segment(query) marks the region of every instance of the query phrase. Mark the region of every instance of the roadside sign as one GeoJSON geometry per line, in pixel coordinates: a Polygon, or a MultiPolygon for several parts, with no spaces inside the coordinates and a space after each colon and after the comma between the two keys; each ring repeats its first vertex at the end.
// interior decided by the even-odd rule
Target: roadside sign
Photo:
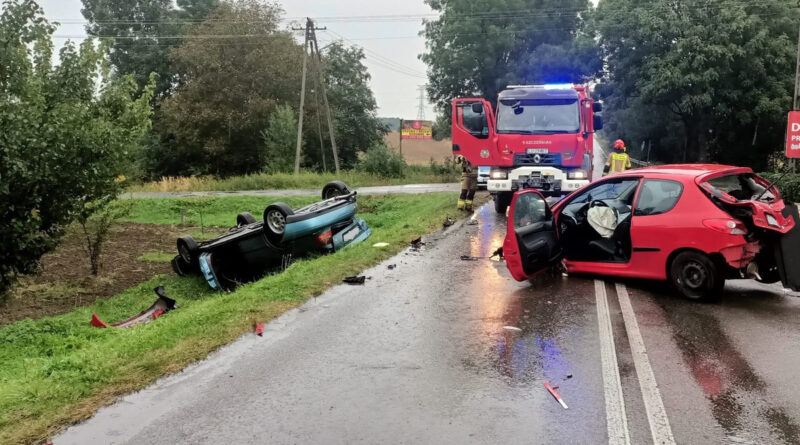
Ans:
{"type": "Polygon", "coordinates": [[[786,156],[789,158],[800,158],[800,111],[790,111],[788,117],[786,151],[786,156]]]}
{"type": "Polygon", "coordinates": [[[401,137],[403,139],[417,139],[432,140],[432,131],[433,121],[426,121],[416,120],[412,121],[402,120],[401,137]]]}

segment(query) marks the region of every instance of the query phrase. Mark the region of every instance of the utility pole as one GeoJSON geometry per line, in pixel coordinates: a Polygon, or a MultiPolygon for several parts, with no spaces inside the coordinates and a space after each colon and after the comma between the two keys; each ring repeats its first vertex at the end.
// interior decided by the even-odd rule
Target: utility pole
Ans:
{"type": "Polygon", "coordinates": [[[418,88],[419,94],[418,98],[419,102],[418,107],[418,112],[417,119],[421,121],[425,119],[425,93],[426,85],[419,85],[418,88]]]}
{"type": "Polygon", "coordinates": [[[399,132],[398,130],[399,138],[399,152],[402,156],[402,142],[403,140],[402,133],[404,122],[405,121],[401,118],[399,121],[399,132]]]}
{"type": "Polygon", "coordinates": [[[317,65],[317,70],[319,77],[319,82],[322,92],[323,99],[326,112],[329,134],[333,154],[335,171],[338,176],[340,169],[338,155],[338,151],[335,138],[333,123],[332,114],[327,95],[324,76],[323,75],[322,62],[316,37],[315,30],[323,30],[327,28],[315,28],[312,21],[309,18],[308,22],[310,25],[309,30],[312,43],[311,50],[313,57],[315,52],[316,54],[315,58],[317,65]]]}
{"type": "MultiPolygon", "coordinates": [[[[302,70],[301,89],[300,105],[299,108],[295,166],[294,171],[295,175],[299,174],[300,168],[300,162],[302,151],[302,147],[304,111],[306,87],[307,69],[309,50],[313,58],[316,45],[316,39],[315,30],[324,30],[327,28],[316,28],[312,20],[308,18],[304,28],[291,28],[295,31],[304,31],[304,50],[302,70]]],[[[336,160],[335,142],[331,141],[334,146],[334,156],[336,160]]],[[[336,161],[336,169],[338,175],[338,161],[336,161]]],[[[325,100],[327,108],[327,96],[325,100]]],[[[323,87],[323,95],[324,93],[324,85],[323,87]]]]}

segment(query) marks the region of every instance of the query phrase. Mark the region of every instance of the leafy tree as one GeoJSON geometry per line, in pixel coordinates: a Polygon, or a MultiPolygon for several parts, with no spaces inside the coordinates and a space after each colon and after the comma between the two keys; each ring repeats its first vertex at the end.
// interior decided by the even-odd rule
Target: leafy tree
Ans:
{"type": "Polygon", "coordinates": [[[420,57],[428,66],[429,81],[428,94],[442,112],[449,113],[449,102],[453,97],[479,95],[494,102],[499,92],[511,83],[581,82],[598,74],[602,66],[591,32],[586,31],[586,24],[591,18],[589,0],[507,0],[500,2],[489,0],[426,0],[427,4],[441,15],[435,20],[425,22],[423,33],[426,39],[426,52],[420,57]]]}
{"type": "Polygon", "coordinates": [[[597,26],[608,70],[607,85],[602,89],[608,106],[610,127],[624,133],[640,133],[640,137],[654,139],[667,150],[679,153],[679,159],[688,161],[712,159],[724,162],[749,164],[763,169],[770,152],[781,146],[785,128],[784,115],[791,103],[798,12],[794,3],[787,0],[767,0],[756,2],[743,2],[735,0],[716,0],[704,2],[672,2],[629,0],[602,0],[598,7],[597,26]],[[630,119],[634,116],[650,116],[651,122],[642,126],[642,119],[630,119]],[[676,126],[682,141],[673,141],[676,126]]]}
{"type": "Polygon", "coordinates": [[[112,201],[124,182],[120,173],[126,170],[132,152],[150,124],[150,102],[154,87],[150,84],[138,100],[133,98],[139,94],[136,84],[131,77],[120,77],[109,80],[103,67],[105,49],[88,40],[78,47],[69,43],[60,51],[60,63],[54,65],[51,60],[53,48],[51,38],[53,28],[43,17],[42,11],[33,0],[6,1],[0,21],[0,98],[0,213],[0,294],[5,293],[18,275],[35,271],[42,255],[54,247],[62,235],[65,226],[81,215],[91,214],[91,206],[112,201]]]}
{"type": "Polygon", "coordinates": [[[293,171],[296,152],[297,121],[294,110],[289,105],[281,105],[277,109],[270,117],[267,129],[262,134],[264,141],[266,151],[265,155],[266,163],[263,169],[270,172],[289,172],[293,171]]]}
{"type": "Polygon", "coordinates": [[[77,218],[77,222],[80,226],[83,232],[86,242],[85,247],[90,263],[90,268],[92,275],[98,275],[100,268],[100,260],[102,251],[110,233],[111,226],[122,218],[130,214],[135,202],[132,200],[120,200],[107,203],[102,201],[87,203],[82,212],[80,212],[77,218]]]}
{"type": "Polygon", "coordinates": [[[178,78],[169,59],[170,51],[181,43],[180,36],[186,28],[195,22],[205,19],[218,4],[218,0],[180,0],[176,3],[172,0],[81,0],[84,6],[82,13],[89,23],[86,28],[89,35],[99,37],[114,37],[109,61],[119,74],[132,74],[140,87],[144,87],[148,83],[151,72],[157,74],[157,96],[162,97],[168,96],[172,91],[178,78]]]}
{"type": "Polygon", "coordinates": [[[365,151],[363,159],[359,160],[358,169],[365,172],[389,178],[401,178],[405,176],[405,170],[407,166],[403,157],[400,153],[392,150],[382,144],[378,144],[365,151]]]}
{"type": "Polygon", "coordinates": [[[290,105],[298,102],[302,53],[289,32],[280,30],[281,8],[254,0],[240,0],[221,4],[209,19],[193,27],[182,44],[172,52],[172,56],[180,86],[171,97],[164,101],[160,111],[162,119],[157,128],[163,143],[160,166],[172,166],[159,173],[172,174],[211,173],[221,175],[259,172],[268,160],[261,132],[278,105],[290,105]],[[242,36],[227,39],[222,43],[212,35],[242,36]]]}
{"type": "Polygon", "coordinates": [[[452,125],[451,118],[449,114],[442,113],[442,114],[437,115],[435,122],[434,120],[432,131],[434,140],[440,141],[444,139],[452,138],[452,125]]]}

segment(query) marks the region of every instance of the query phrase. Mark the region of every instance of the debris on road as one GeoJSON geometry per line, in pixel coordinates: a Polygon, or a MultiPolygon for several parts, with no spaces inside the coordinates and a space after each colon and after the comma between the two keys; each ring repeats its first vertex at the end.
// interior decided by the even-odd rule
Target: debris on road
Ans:
{"type": "Polygon", "coordinates": [[[497,256],[500,259],[504,259],[503,247],[501,246],[500,246],[491,254],[490,258],[497,256]]]}
{"type": "Polygon", "coordinates": [[[572,374],[567,374],[566,379],[570,379],[574,376],[572,374]]]}
{"type": "Polygon", "coordinates": [[[345,277],[343,280],[344,283],[355,285],[361,285],[365,283],[366,277],[364,276],[351,276],[349,277],[345,277]]]}
{"type": "Polygon", "coordinates": [[[389,246],[389,243],[383,242],[374,243],[372,247],[379,248],[383,248],[389,246]]]}
{"type": "Polygon", "coordinates": [[[512,326],[504,326],[503,329],[511,331],[520,332],[523,330],[518,327],[512,326]]]}
{"type": "Polygon", "coordinates": [[[91,327],[106,328],[112,327],[119,328],[126,328],[149,322],[156,319],[165,313],[177,308],[176,301],[168,297],[163,286],[159,286],[154,289],[159,298],[147,309],[134,316],[122,321],[110,325],[102,320],[96,313],[93,314],[90,323],[91,327]]]}
{"type": "Polygon", "coordinates": [[[395,269],[397,265],[395,264],[391,264],[386,267],[390,270],[391,270],[395,269]]]}
{"type": "Polygon", "coordinates": [[[470,225],[477,225],[479,224],[477,220],[476,219],[472,219],[465,224],[470,225]]]}
{"type": "Polygon", "coordinates": [[[476,261],[480,258],[467,255],[463,255],[459,258],[463,261],[476,261]]]}
{"type": "Polygon", "coordinates": [[[254,328],[254,333],[258,336],[263,336],[264,323],[255,323],[254,328]]]}
{"type": "Polygon", "coordinates": [[[568,409],[567,405],[561,397],[556,390],[560,387],[552,387],[548,382],[544,382],[545,387],[564,409],[568,409]]]}
{"type": "Polygon", "coordinates": [[[446,215],[446,218],[444,222],[443,223],[443,229],[445,229],[448,227],[452,226],[455,222],[449,215],[446,215]]]}
{"type": "Polygon", "coordinates": [[[420,237],[415,239],[410,242],[411,247],[415,249],[419,249],[422,246],[426,244],[426,243],[422,241],[422,237],[420,237]]]}

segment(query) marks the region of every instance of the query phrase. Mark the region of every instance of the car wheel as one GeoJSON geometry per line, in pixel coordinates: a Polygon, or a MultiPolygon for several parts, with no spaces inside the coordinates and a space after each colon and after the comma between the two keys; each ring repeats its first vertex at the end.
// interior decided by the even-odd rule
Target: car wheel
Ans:
{"type": "Polygon", "coordinates": [[[171,264],[173,271],[179,276],[183,277],[187,276],[191,274],[191,264],[185,261],[181,255],[177,255],[172,259],[171,264]]]}
{"type": "Polygon", "coordinates": [[[178,252],[181,257],[186,263],[191,264],[196,260],[197,255],[199,251],[199,246],[192,236],[181,236],[177,241],[177,248],[178,252]]]}
{"type": "Polygon", "coordinates": [[[293,210],[285,203],[278,202],[267,207],[264,212],[264,228],[267,236],[273,244],[278,244],[283,237],[286,229],[288,216],[293,215],[293,210]]]}
{"type": "Polygon", "coordinates": [[[255,218],[250,212],[243,212],[238,214],[236,220],[237,227],[241,227],[250,224],[257,222],[255,218]]]}
{"type": "Polygon", "coordinates": [[[692,251],[686,251],[677,255],[672,262],[670,268],[670,278],[673,286],[684,296],[689,299],[699,301],[712,301],[721,298],[724,286],[724,280],[717,266],[707,255],[692,251]]]}
{"type": "Polygon", "coordinates": [[[325,200],[350,193],[349,189],[345,183],[341,181],[332,181],[325,185],[322,190],[322,199],[325,200]]]}
{"type": "Polygon", "coordinates": [[[500,214],[505,215],[507,209],[510,204],[511,199],[512,195],[511,193],[498,193],[493,196],[496,213],[500,214]]]}

